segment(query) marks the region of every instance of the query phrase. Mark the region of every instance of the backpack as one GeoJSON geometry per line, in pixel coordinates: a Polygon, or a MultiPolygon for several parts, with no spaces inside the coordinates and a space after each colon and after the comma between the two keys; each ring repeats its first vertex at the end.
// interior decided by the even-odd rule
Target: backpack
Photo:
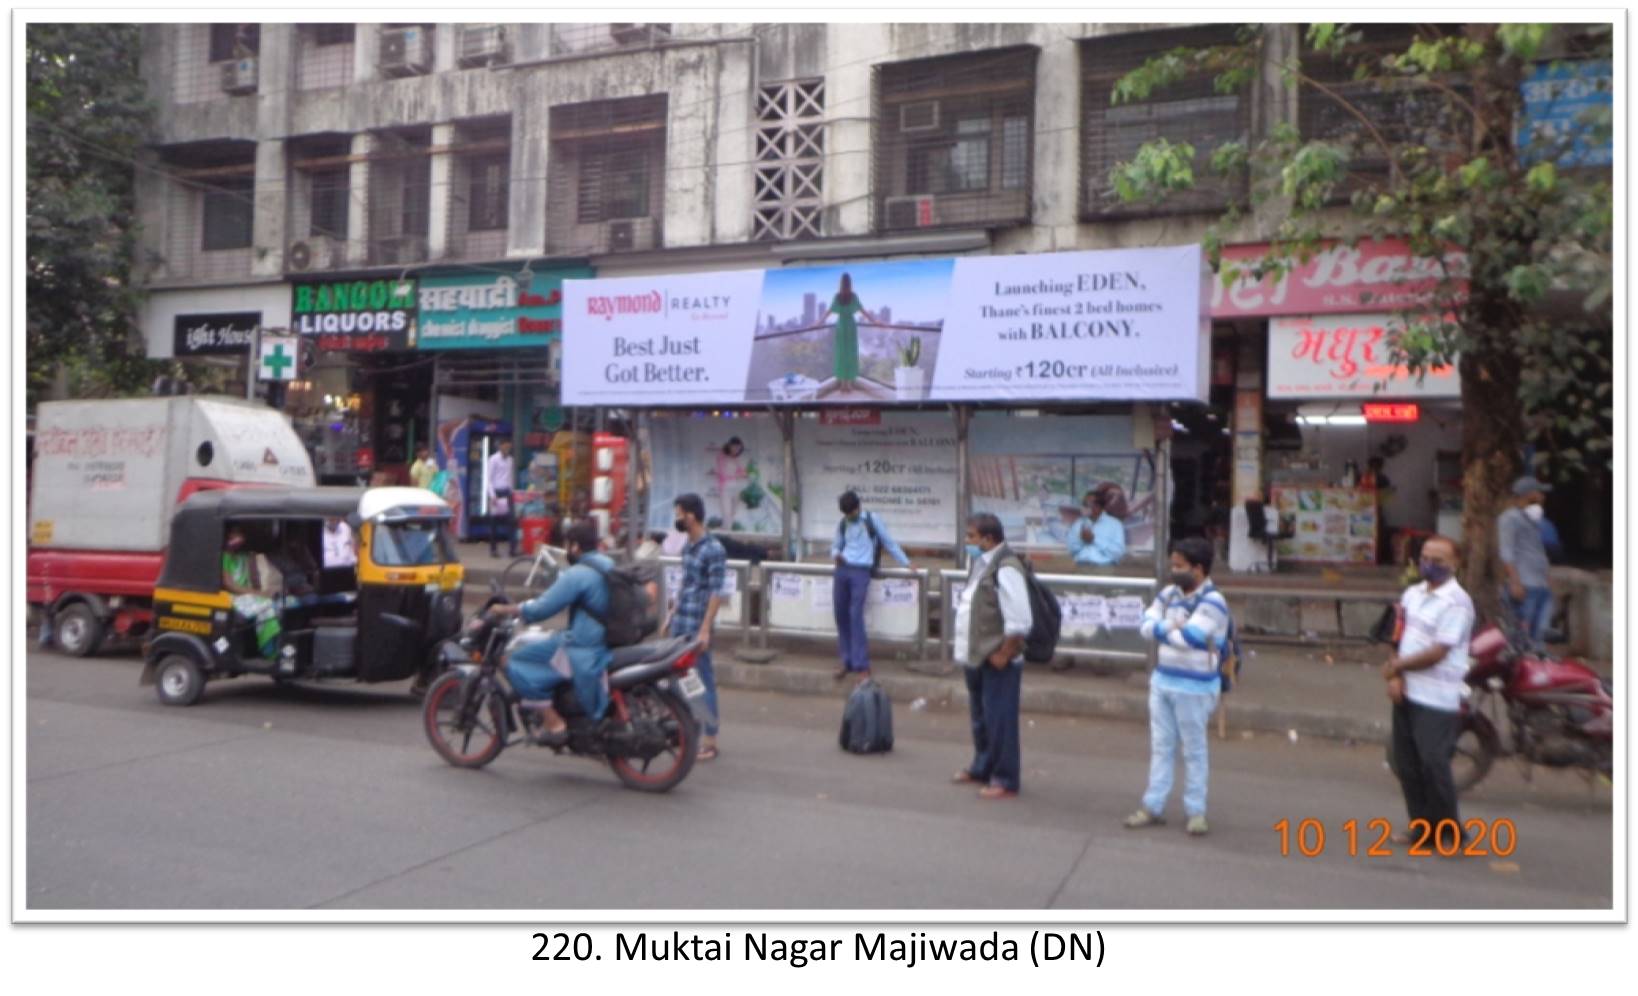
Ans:
{"type": "Polygon", "coordinates": [[[885,752],[892,751],[893,740],[891,702],[885,690],[873,680],[866,680],[855,688],[846,702],[839,735],[839,744],[842,749],[857,754],[885,752]]]}
{"type": "Polygon", "coordinates": [[[577,605],[605,628],[605,644],[612,649],[638,644],[656,631],[659,623],[656,607],[644,589],[645,585],[653,580],[651,567],[644,565],[618,564],[607,572],[589,560],[582,560],[601,575],[605,582],[609,596],[607,613],[599,614],[588,606],[577,605]]]}
{"type": "MultiPolygon", "coordinates": [[[[861,518],[873,545],[873,559],[871,570],[871,577],[880,577],[880,565],[883,548],[873,521],[873,515],[868,511],[862,511],[861,518]]],[[[845,516],[839,521],[837,532],[837,541],[839,546],[844,543],[847,520],[845,516]]]]}
{"type": "MultiPolygon", "coordinates": [[[[1023,657],[1026,662],[1039,664],[1052,662],[1061,633],[1062,611],[1058,598],[1036,576],[1031,565],[1015,552],[1009,551],[1017,561],[1025,580],[1031,613],[1031,628],[1025,639],[1023,657]]],[[[997,564],[997,571],[1003,565],[997,564]]]]}
{"type": "Polygon", "coordinates": [[[1233,689],[1245,659],[1234,617],[1230,613],[1228,626],[1219,660],[1219,673],[1221,681],[1221,691],[1227,693],[1233,689]]]}

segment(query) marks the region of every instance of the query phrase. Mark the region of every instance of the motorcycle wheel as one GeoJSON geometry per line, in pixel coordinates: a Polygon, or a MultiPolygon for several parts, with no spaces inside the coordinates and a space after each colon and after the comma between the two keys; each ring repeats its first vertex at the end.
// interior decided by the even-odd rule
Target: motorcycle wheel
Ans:
{"type": "Polygon", "coordinates": [[[505,744],[503,706],[498,695],[486,693],[483,700],[469,706],[469,717],[463,722],[463,703],[468,677],[456,672],[448,672],[434,681],[427,691],[423,704],[423,724],[428,739],[435,751],[451,766],[475,769],[485,766],[499,755],[505,744]]]}
{"type": "Polygon", "coordinates": [[[557,571],[543,566],[530,577],[537,559],[533,556],[521,556],[512,560],[502,573],[500,583],[502,592],[515,602],[532,600],[546,591],[556,580],[557,571]]]}
{"type": "Polygon", "coordinates": [[[613,757],[609,762],[615,774],[626,787],[647,792],[667,792],[686,778],[694,765],[699,746],[699,727],[687,703],[672,691],[651,686],[632,689],[625,697],[632,720],[646,719],[659,723],[667,735],[667,746],[660,754],[648,759],[613,757]]]}
{"type": "MultiPolygon", "coordinates": [[[[1466,724],[1457,740],[1451,762],[1453,782],[1457,792],[1464,792],[1476,785],[1486,777],[1493,765],[1495,757],[1495,750],[1472,724],[1466,724]]],[[[1398,769],[1391,740],[1386,748],[1386,761],[1391,772],[1398,776],[1398,769]]]]}

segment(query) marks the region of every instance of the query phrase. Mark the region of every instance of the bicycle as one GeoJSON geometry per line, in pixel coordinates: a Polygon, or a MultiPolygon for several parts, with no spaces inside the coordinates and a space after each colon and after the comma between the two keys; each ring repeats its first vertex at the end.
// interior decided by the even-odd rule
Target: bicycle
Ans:
{"type": "Polygon", "coordinates": [[[521,556],[511,560],[501,575],[501,590],[515,602],[527,601],[537,597],[550,588],[567,562],[566,550],[543,543],[538,546],[535,554],[521,556]]]}

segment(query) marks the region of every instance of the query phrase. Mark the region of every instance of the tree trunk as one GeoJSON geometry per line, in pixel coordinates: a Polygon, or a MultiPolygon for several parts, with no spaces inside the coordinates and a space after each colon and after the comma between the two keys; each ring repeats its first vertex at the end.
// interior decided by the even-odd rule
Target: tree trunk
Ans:
{"type": "MultiPolygon", "coordinates": [[[[1481,614],[1494,616],[1499,606],[1500,563],[1497,554],[1497,520],[1509,501],[1511,482],[1519,475],[1521,462],[1522,421],[1518,390],[1519,379],[1518,360],[1504,348],[1493,347],[1462,356],[1460,365],[1463,418],[1463,556],[1462,582],[1481,614]]],[[[1483,322],[1486,301],[1472,301],[1465,311],[1471,320],[1483,322]]],[[[1482,338],[1494,342],[1505,335],[1495,330],[1482,338]]],[[[1494,315],[1488,320],[1506,320],[1494,315]]],[[[1490,324],[1491,330],[1505,327],[1490,324]]]]}

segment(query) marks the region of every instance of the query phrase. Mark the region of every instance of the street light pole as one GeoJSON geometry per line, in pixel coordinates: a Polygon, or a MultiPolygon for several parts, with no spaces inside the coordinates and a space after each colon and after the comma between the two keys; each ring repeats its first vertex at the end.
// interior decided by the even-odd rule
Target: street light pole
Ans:
{"type": "Polygon", "coordinates": [[[262,328],[258,323],[253,330],[252,338],[250,343],[247,369],[246,400],[254,400],[256,396],[256,376],[259,359],[260,344],[262,328]]]}

